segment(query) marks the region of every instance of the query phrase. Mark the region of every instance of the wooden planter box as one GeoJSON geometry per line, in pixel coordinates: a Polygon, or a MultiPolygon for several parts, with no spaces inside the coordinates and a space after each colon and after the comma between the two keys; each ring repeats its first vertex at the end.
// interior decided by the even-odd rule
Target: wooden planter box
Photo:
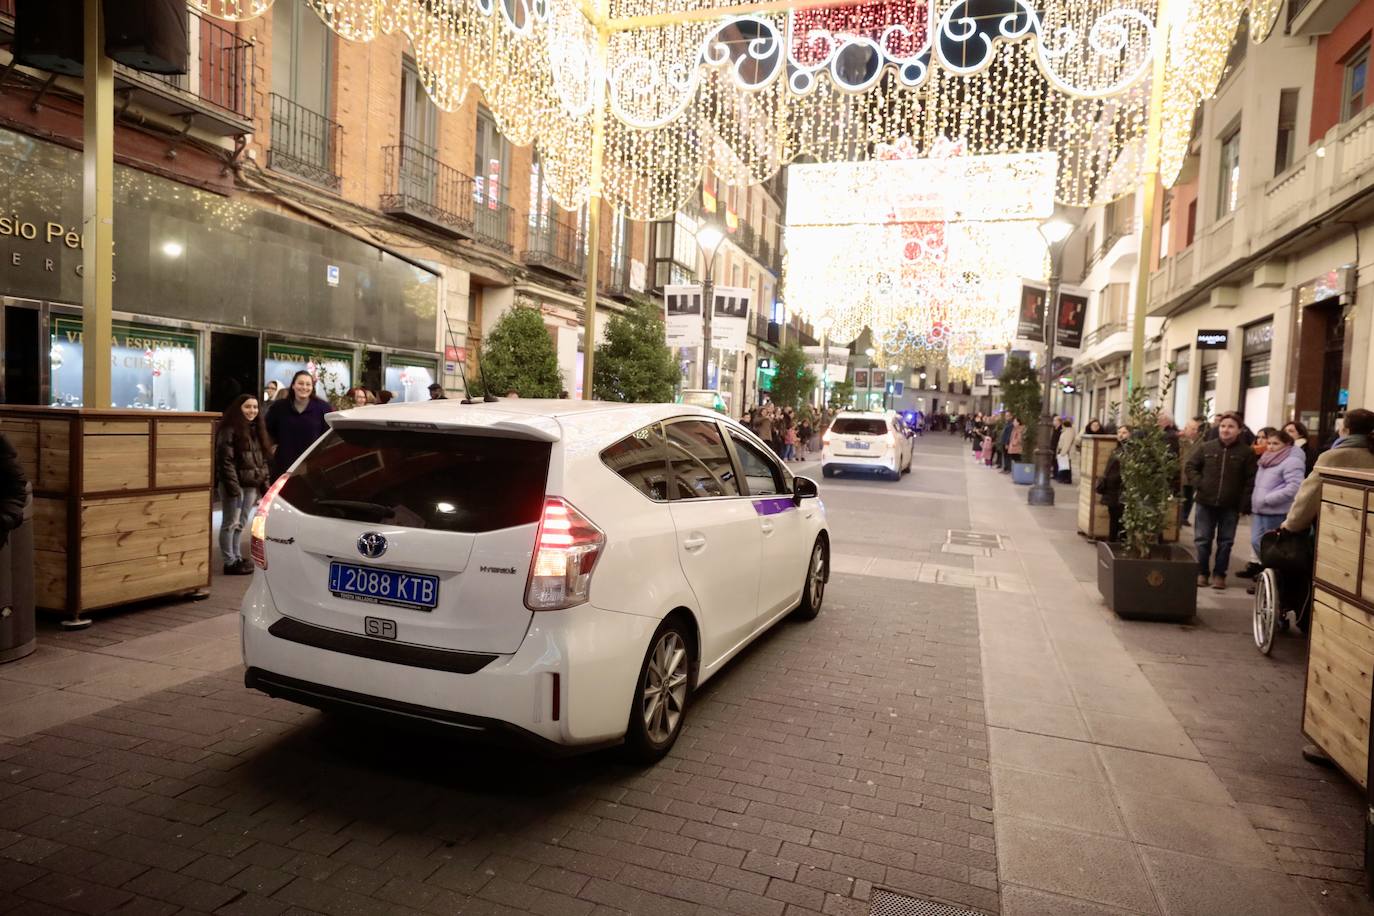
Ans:
{"type": "Polygon", "coordinates": [[[1195,616],[1197,598],[1196,575],[1197,567],[1194,558],[1181,548],[1165,545],[1156,547],[1153,555],[1148,560],[1125,555],[1123,545],[1100,541],[1098,545],[1098,586],[1107,606],[1123,619],[1132,619],[1181,622],[1190,620],[1195,616]]]}
{"type": "Polygon", "coordinates": [[[214,423],[219,414],[0,406],[0,428],[12,442],[34,489],[35,590],[37,607],[78,617],[84,612],[146,599],[198,590],[209,585],[213,530],[211,510],[214,423]]]}
{"type": "Polygon", "coordinates": [[[1096,492],[1096,485],[1104,473],[1111,456],[1118,444],[1114,435],[1085,435],[1080,437],[1081,449],[1081,464],[1079,475],[1078,532],[1092,539],[1106,539],[1110,532],[1110,519],[1107,509],[1096,492]]]}

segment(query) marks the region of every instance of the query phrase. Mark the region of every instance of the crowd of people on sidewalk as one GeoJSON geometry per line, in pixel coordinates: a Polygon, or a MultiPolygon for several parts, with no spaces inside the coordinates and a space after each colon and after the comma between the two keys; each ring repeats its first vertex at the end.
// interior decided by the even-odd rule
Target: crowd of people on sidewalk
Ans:
{"type": "MultiPolygon", "coordinates": [[[[1025,450],[1025,424],[1008,410],[989,414],[976,413],[971,417],[959,417],[955,424],[971,444],[974,459],[992,467],[997,467],[1004,473],[1011,473],[1014,464],[1028,462],[1033,458],[1025,450]]],[[[1079,444],[1072,417],[1055,415],[1052,420],[1052,431],[1049,445],[1055,461],[1055,481],[1068,484],[1073,482],[1072,468],[1079,444]]]]}
{"type": "Polygon", "coordinates": [[[831,409],[814,408],[807,404],[799,411],[791,407],[780,407],[770,402],[747,410],[740,419],[741,423],[750,429],[783,461],[804,461],[810,453],[820,453],[822,446],[822,437],[834,418],[836,411],[831,409]]]}

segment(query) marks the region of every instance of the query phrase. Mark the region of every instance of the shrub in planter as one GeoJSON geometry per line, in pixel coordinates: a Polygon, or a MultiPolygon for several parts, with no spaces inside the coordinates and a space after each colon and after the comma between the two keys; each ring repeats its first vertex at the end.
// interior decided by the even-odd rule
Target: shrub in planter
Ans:
{"type": "Polygon", "coordinates": [[[1041,386],[1038,373],[1032,368],[1028,360],[1022,357],[1010,357],[999,380],[1003,390],[1004,406],[1022,423],[1022,461],[1013,464],[1013,483],[1029,485],[1033,482],[1034,474],[1033,458],[1042,403],[1041,386]]]}
{"type": "Polygon", "coordinates": [[[1118,544],[1099,543],[1099,589],[1109,607],[1124,618],[1188,620],[1196,613],[1195,565],[1190,555],[1180,548],[1161,543],[1167,522],[1174,481],[1178,478],[1178,457],[1171,448],[1166,431],[1160,427],[1160,407],[1173,383],[1173,368],[1170,364],[1163,387],[1155,400],[1143,387],[1132,390],[1126,405],[1132,436],[1118,448],[1117,455],[1121,467],[1124,541],[1118,544]]]}

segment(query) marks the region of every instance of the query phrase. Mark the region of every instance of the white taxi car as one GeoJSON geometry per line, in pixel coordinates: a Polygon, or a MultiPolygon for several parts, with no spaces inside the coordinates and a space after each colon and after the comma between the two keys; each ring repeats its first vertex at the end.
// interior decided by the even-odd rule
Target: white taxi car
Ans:
{"type": "Polygon", "coordinates": [[[515,736],[555,750],[625,743],[634,758],[651,763],[667,752],[680,733],[690,694],[754,639],[789,613],[808,620],[819,613],[829,572],[829,534],[815,482],[794,475],[745,427],[706,410],[684,405],[618,405],[572,401],[509,400],[479,405],[442,400],[331,413],[331,430],[268,490],[251,525],[251,554],[258,569],[242,604],[242,637],[247,686],[305,704],[408,719],[478,736],[515,736]]]}
{"type": "Polygon", "coordinates": [[[874,473],[895,480],[910,471],[913,457],[913,444],[896,412],[884,413],[852,411],[840,411],[823,437],[822,476],[829,478],[840,472],[874,473]]]}

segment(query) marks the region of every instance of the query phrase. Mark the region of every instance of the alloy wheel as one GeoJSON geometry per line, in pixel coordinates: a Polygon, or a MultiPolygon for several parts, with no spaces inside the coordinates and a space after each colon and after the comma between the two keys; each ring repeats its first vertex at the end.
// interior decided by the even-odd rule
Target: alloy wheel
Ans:
{"type": "Polygon", "coordinates": [[[825,566],[826,562],[824,547],[818,542],[813,550],[810,571],[808,577],[808,585],[810,601],[810,605],[815,608],[819,608],[822,602],[825,586],[825,566]]]}
{"type": "Polygon", "coordinates": [[[669,631],[662,635],[652,653],[645,671],[642,699],[642,711],[646,733],[654,743],[663,744],[675,733],[684,711],[687,692],[688,670],[688,654],[683,640],[677,632],[669,631]]]}

